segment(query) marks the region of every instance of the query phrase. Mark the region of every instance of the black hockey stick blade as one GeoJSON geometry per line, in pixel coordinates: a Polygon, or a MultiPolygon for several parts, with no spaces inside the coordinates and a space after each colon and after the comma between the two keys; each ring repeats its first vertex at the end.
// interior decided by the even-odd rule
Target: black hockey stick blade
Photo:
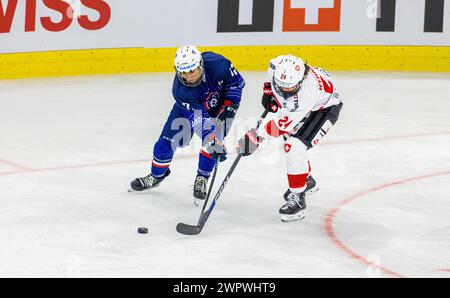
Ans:
{"type": "Polygon", "coordinates": [[[190,225],[182,223],[178,223],[176,227],[177,232],[186,235],[198,235],[202,231],[204,224],[200,225],[190,225]]]}
{"type": "Polygon", "coordinates": [[[210,212],[208,209],[207,211],[202,214],[197,225],[190,225],[182,223],[178,223],[176,227],[177,232],[178,232],[185,235],[198,235],[202,231],[210,212]]]}

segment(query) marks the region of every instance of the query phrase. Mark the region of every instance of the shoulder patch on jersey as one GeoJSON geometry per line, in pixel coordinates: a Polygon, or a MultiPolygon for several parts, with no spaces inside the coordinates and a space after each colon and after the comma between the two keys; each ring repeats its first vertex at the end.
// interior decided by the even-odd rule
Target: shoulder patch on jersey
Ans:
{"type": "Polygon", "coordinates": [[[292,145],[287,143],[286,143],[284,148],[286,153],[289,153],[290,149],[291,151],[292,145]]]}

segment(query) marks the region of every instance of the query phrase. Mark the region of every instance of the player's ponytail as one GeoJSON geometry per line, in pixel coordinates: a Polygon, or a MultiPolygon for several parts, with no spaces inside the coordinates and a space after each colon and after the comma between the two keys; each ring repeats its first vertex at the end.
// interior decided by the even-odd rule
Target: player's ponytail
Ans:
{"type": "Polygon", "coordinates": [[[311,68],[307,63],[307,62],[303,65],[305,65],[305,69],[304,76],[305,77],[308,75],[311,68]]]}

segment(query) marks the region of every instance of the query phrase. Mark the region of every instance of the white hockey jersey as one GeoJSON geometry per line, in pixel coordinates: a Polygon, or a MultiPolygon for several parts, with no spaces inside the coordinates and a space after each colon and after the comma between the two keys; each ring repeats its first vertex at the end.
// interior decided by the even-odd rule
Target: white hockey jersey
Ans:
{"type": "MultiPolygon", "coordinates": [[[[322,69],[310,66],[310,69],[303,81],[300,90],[294,95],[286,98],[276,92],[272,83],[272,90],[275,99],[281,107],[278,111],[275,117],[266,127],[265,132],[269,135],[275,137],[288,133],[294,133],[302,125],[299,125],[311,112],[320,110],[340,103],[340,96],[333,78],[322,69]]],[[[284,56],[279,56],[271,61],[268,71],[268,82],[272,82],[273,74],[278,64],[284,56]]],[[[261,135],[265,137],[264,131],[261,135]]]]}

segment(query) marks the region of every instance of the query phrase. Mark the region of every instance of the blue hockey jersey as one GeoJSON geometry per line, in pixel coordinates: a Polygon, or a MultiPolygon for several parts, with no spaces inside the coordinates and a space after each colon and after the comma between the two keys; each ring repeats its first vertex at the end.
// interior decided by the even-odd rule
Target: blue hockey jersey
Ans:
{"type": "Polygon", "coordinates": [[[240,104],[243,89],[245,85],[245,81],[229,60],[218,54],[211,52],[202,53],[204,71],[201,84],[197,87],[188,87],[183,84],[175,74],[172,91],[173,96],[177,103],[181,105],[188,111],[200,110],[212,117],[218,116],[216,115],[225,100],[229,100],[236,104],[240,104]]]}

